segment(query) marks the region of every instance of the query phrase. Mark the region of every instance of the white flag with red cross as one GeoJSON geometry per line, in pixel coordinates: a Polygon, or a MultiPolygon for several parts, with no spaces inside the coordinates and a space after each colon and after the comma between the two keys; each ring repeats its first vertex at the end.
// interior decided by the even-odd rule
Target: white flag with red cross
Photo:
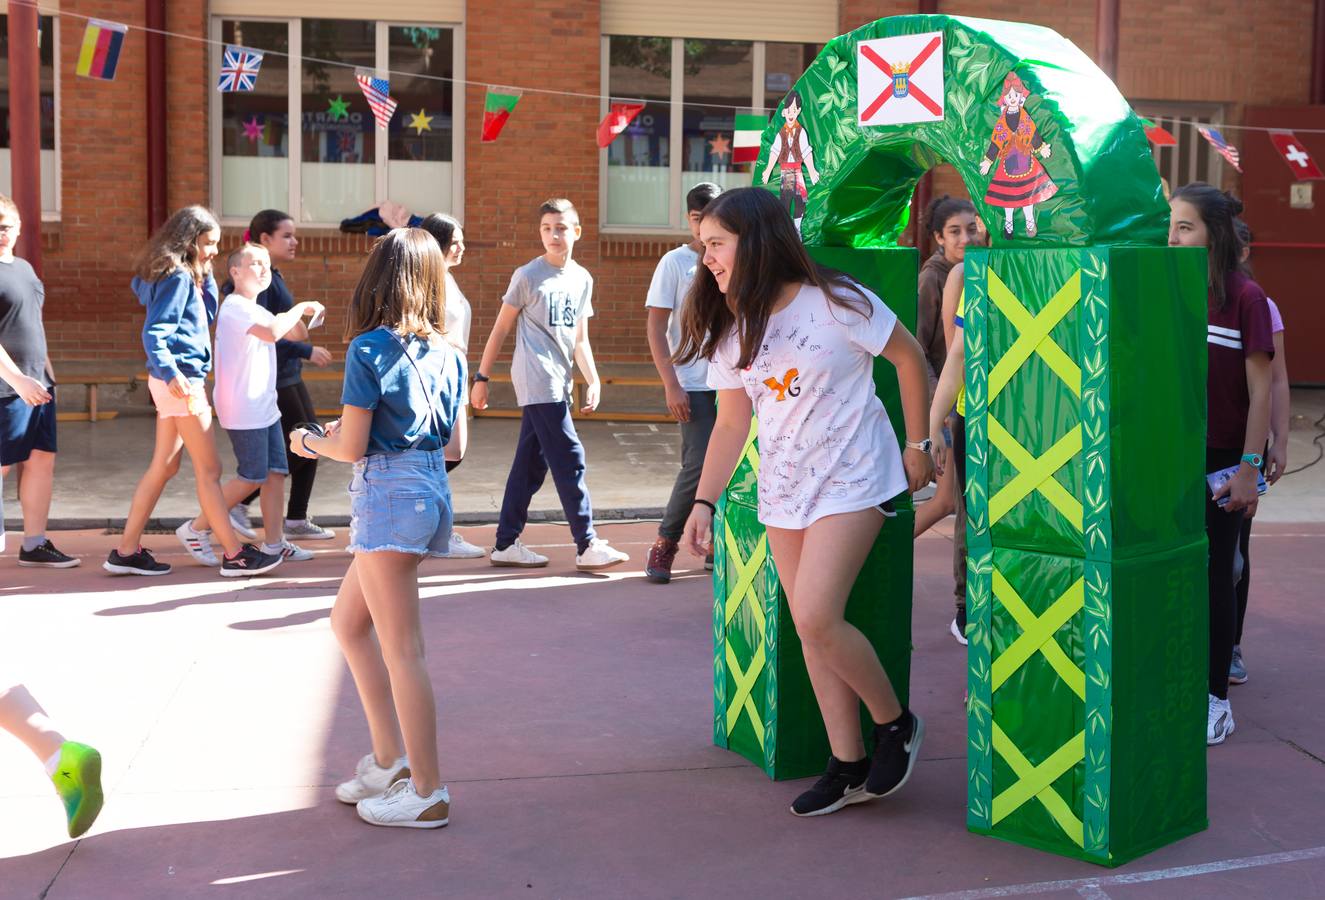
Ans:
{"type": "Polygon", "coordinates": [[[857,46],[857,66],[858,124],[863,127],[943,121],[944,117],[944,60],[942,31],[912,35],[904,35],[860,41],[857,46]]]}
{"type": "Polygon", "coordinates": [[[1297,180],[1316,180],[1325,179],[1325,175],[1312,158],[1300,140],[1290,131],[1271,131],[1269,137],[1275,147],[1283,157],[1297,180]]]}

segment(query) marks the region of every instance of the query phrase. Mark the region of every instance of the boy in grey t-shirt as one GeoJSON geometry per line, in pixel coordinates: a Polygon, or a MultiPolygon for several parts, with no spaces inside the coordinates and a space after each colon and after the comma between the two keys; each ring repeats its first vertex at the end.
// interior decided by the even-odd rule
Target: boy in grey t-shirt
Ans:
{"type": "Polygon", "coordinates": [[[474,378],[470,404],[479,411],[488,407],[488,379],[511,328],[517,332],[511,377],[522,413],[521,430],[504,495],[494,547],[488,557],[494,566],[540,567],[548,564],[548,558],[524,546],[518,538],[527,523],[529,504],[550,470],[577,546],[576,568],[587,570],[602,569],[625,562],[630,558],[595,536],[589,493],[585,481],[585,456],[570,413],[573,394],[572,366],[577,363],[587,380],[584,412],[590,412],[598,406],[601,388],[588,338],[588,320],[593,314],[591,300],[593,281],[588,272],[571,258],[574,245],[582,234],[577,211],[567,199],[552,199],[540,207],[540,234],[546,254],[515,270],[474,378]]]}

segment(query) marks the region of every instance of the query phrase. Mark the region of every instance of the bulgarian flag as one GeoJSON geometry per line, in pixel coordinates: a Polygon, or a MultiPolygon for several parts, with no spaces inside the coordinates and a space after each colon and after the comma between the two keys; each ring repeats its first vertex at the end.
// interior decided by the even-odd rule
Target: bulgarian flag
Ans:
{"type": "Polygon", "coordinates": [[[517,89],[499,89],[489,86],[486,95],[481,137],[481,142],[496,141],[523,93],[517,89]]]}
{"type": "Polygon", "coordinates": [[[758,158],[762,132],[769,122],[766,117],[755,114],[736,114],[735,119],[732,164],[755,162],[758,158]]]}

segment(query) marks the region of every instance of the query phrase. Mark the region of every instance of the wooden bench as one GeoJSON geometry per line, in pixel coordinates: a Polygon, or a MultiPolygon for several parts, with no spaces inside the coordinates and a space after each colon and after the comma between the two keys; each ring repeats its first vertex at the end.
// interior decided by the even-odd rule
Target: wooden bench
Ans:
{"type": "Polygon", "coordinates": [[[139,382],[146,383],[147,373],[136,374],[100,375],[85,375],[60,373],[57,379],[58,389],[73,385],[84,385],[87,389],[87,410],[82,412],[76,411],[62,411],[57,413],[57,421],[88,421],[93,422],[110,420],[117,417],[118,411],[102,411],[98,409],[98,388],[102,385],[122,385],[131,387],[139,382]]]}

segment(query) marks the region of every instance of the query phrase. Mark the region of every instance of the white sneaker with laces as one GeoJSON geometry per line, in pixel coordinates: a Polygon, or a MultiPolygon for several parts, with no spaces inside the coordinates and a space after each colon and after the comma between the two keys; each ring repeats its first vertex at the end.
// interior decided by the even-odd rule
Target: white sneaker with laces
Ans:
{"type": "Polygon", "coordinates": [[[286,540],[329,540],[335,537],[335,531],[318,525],[311,519],[300,520],[296,521],[287,519],[284,523],[283,529],[286,540]]]}
{"type": "Polygon", "coordinates": [[[549,558],[535,552],[517,540],[507,548],[500,550],[494,547],[489,553],[489,560],[493,566],[504,567],[525,567],[530,568],[547,566],[549,558]]]}
{"type": "Polygon", "coordinates": [[[628,555],[610,546],[606,540],[597,537],[590,544],[583,553],[577,554],[576,561],[577,570],[599,570],[615,566],[626,562],[630,559],[628,555]]]}
{"type": "Polygon", "coordinates": [[[255,540],[257,535],[250,521],[247,507],[241,504],[237,504],[229,509],[229,519],[233,530],[242,538],[249,541],[255,540]]]}
{"type": "Polygon", "coordinates": [[[311,551],[295,545],[287,539],[283,541],[281,549],[281,554],[284,559],[290,561],[305,561],[315,559],[314,555],[311,551]]]}
{"type": "Polygon", "coordinates": [[[1210,747],[1223,743],[1227,737],[1235,731],[1235,725],[1231,711],[1231,705],[1227,699],[1220,699],[1210,693],[1208,701],[1207,743],[1210,747]]]}
{"type": "Polygon", "coordinates": [[[369,824],[392,827],[425,828],[438,828],[449,824],[449,789],[443,785],[426,797],[418,795],[411,778],[403,778],[393,783],[383,795],[359,801],[356,808],[360,818],[369,824]]]}
{"type": "Polygon", "coordinates": [[[355,767],[355,773],[352,779],[338,785],[335,790],[335,796],[341,802],[348,804],[355,804],[365,799],[382,795],[391,785],[400,780],[409,778],[410,774],[406,757],[400,757],[391,767],[384,768],[377,765],[374,754],[370,753],[362,758],[355,767]]]}
{"type": "Polygon", "coordinates": [[[199,532],[193,529],[190,521],[184,521],[174,533],[193,558],[202,565],[212,567],[219,567],[221,563],[211,545],[210,538],[210,532],[199,532]]]}
{"type": "Polygon", "coordinates": [[[428,556],[433,558],[466,559],[483,558],[486,554],[482,548],[465,540],[459,533],[453,531],[450,538],[448,550],[444,552],[429,552],[428,556]]]}

